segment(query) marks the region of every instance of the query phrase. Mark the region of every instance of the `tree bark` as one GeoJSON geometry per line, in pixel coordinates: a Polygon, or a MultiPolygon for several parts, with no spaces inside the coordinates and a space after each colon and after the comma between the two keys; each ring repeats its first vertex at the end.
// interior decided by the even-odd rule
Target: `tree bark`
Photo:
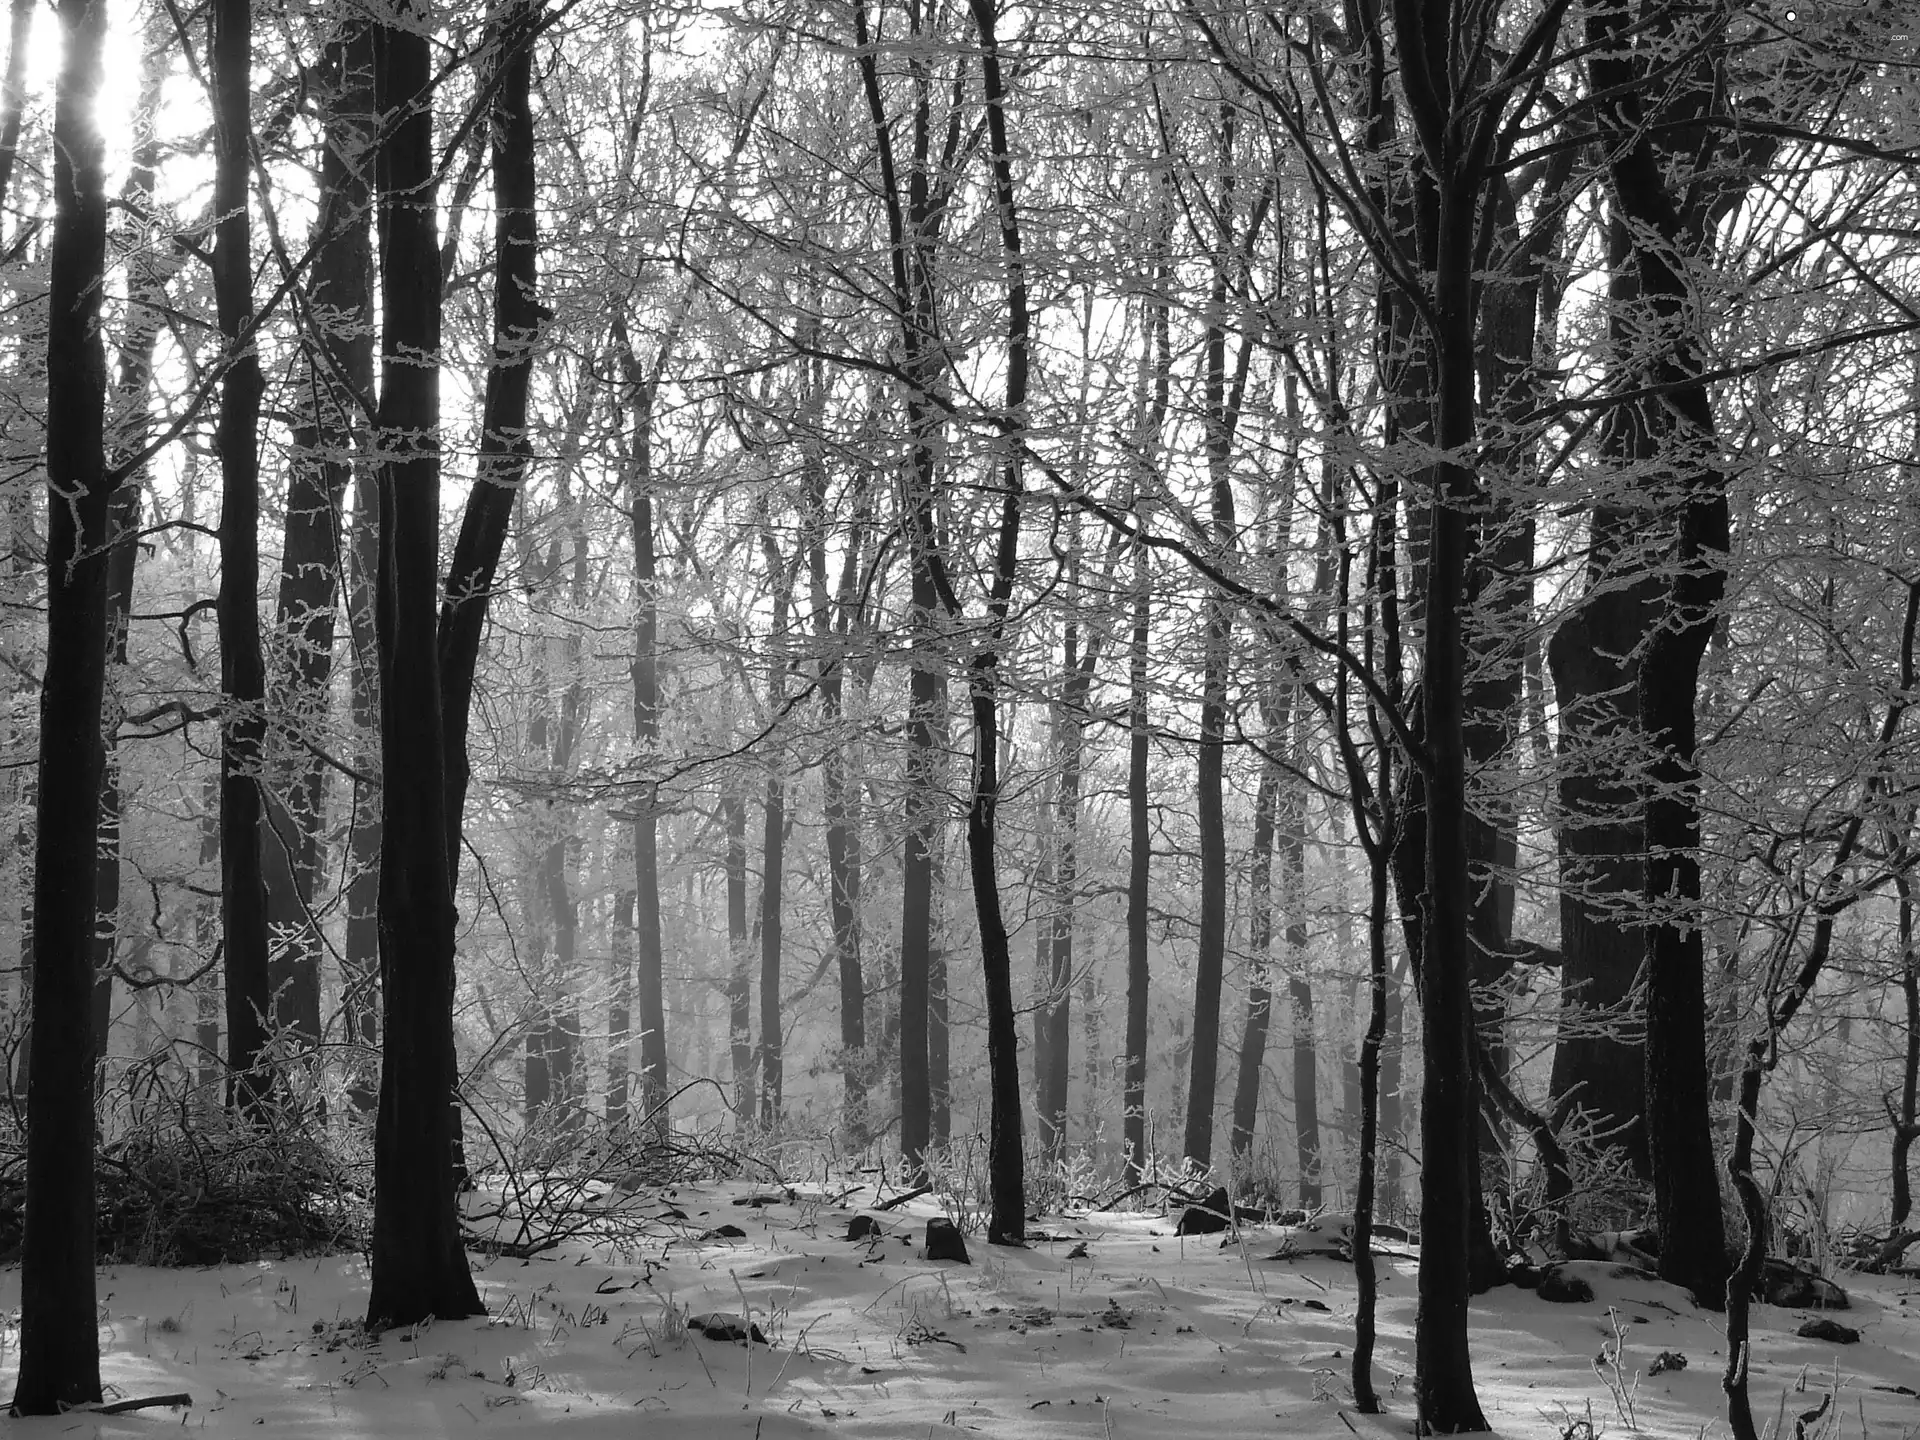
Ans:
{"type": "Polygon", "coordinates": [[[607,1052],[607,1086],[605,1096],[605,1121],[610,1133],[619,1134],[629,1126],[630,1025],[633,988],[634,891],[622,887],[615,891],[609,950],[611,975],[607,1052]]]}
{"type": "Polygon", "coordinates": [[[4,79],[0,81],[0,214],[4,214],[6,203],[11,193],[11,181],[17,158],[25,105],[26,73],[34,5],[33,0],[11,0],[8,56],[4,79]]]}
{"type": "MultiPolygon", "coordinates": [[[[660,717],[658,591],[653,504],[653,407],[660,361],[650,373],[637,356],[622,321],[616,318],[615,335],[632,410],[633,431],[627,492],[629,527],[634,559],[635,616],[634,657],[631,668],[635,746],[646,774],[657,767],[660,717]]],[[[662,1131],[669,1125],[666,1033],[664,1011],[664,964],[658,862],[659,797],[657,783],[649,783],[634,802],[633,837],[636,904],[636,980],[641,1031],[642,1102],[662,1131]]]]}
{"type": "Polygon", "coordinates": [[[107,643],[107,525],[113,482],[105,466],[106,364],[99,319],[105,269],[106,212],[103,141],[94,121],[108,8],[104,0],[60,0],[58,13],[67,48],[56,83],[53,164],[55,207],[48,294],[47,385],[48,552],[47,645],[41,692],[32,950],[33,995],[27,1105],[27,1165],[22,1264],[20,1361],[13,1413],[44,1416],[101,1400],[96,1303],[92,1117],[91,942],[94,923],[94,860],[104,756],[100,727],[107,643]]]}
{"type": "MultiPolygon", "coordinates": [[[[778,747],[774,747],[767,766],[763,812],[762,879],[760,914],[760,1124],[769,1131],[778,1129],[783,1113],[784,1048],[782,1002],[783,919],[784,849],[787,823],[785,779],[778,747]]],[[[792,573],[768,526],[762,526],[762,543],[773,599],[772,622],[767,649],[767,716],[771,724],[781,712],[785,702],[787,631],[791,609],[792,573]]]]}
{"type": "Polygon", "coordinates": [[[968,665],[974,736],[973,772],[967,829],[977,928],[980,936],[986,1009],[990,1093],[988,1242],[1021,1245],[1025,1237],[1024,1155],[1011,956],[996,877],[997,809],[1000,796],[999,670],[1018,557],[1023,477],[1029,355],[1029,302],[1006,116],[1007,94],[996,31],[995,0],[970,0],[979,39],[990,161],[1007,297],[1005,405],[1000,417],[1001,504],[988,606],[991,620],[968,665]]]}
{"type": "Polygon", "coordinates": [[[275,933],[292,936],[269,967],[276,1025],[311,1046],[321,1035],[320,938],[312,923],[324,860],[326,766],[313,748],[296,743],[301,732],[324,724],[329,701],[340,587],[342,510],[351,479],[359,408],[371,400],[372,352],[370,207],[366,160],[372,129],[370,32],[363,21],[348,20],[327,45],[328,94],[321,162],[321,199],[306,297],[312,325],[294,421],[276,623],[284,653],[272,706],[277,722],[295,732],[290,754],[280,754],[261,835],[268,921],[275,933]]]}
{"type": "MultiPolygon", "coordinates": [[[[166,285],[173,267],[160,260],[158,248],[135,242],[128,258],[128,324],[121,342],[108,440],[111,469],[118,473],[146,447],[152,431],[149,396],[155,347],[166,304],[166,285]]],[[[100,801],[100,835],[96,854],[93,1018],[96,1060],[103,1063],[108,1051],[112,1009],[113,971],[119,946],[122,798],[117,749],[123,707],[110,699],[101,723],[105,750],[100,801]]],[[[149,471],[145,465],[122,475],[112,498],[108,523],[111,548],[107,580],[108,677],[119,674],[126,666],[142,492],[149,471]]],[[[131,215],[142,228],[152,226],[152,195],[159,150],[153,127],[174,39],[169,25],[163,34],[151,24],[145,42],[134,122],[136,140],[132,167],[123,193],[131,215]]],[[[105,1064],[95,1064],[96,1096],[104,1094],[105,1064]]],[[[110,677],[102,693],[111,698],[115,688],[110,677]]]]}
{"type": "MultiPolygon", "coordinates": [[[[1633,370],[1660,388],[1654,440],[1659,492],[1654,498],[1665,571],[1659,617],[1645,646],[1637,690],[1642,728],[1652,753],[1644,812],[1645,875],[1642,894],[1650,922],[1644,928],[1647,1023],[1645,1059],[1647,1136],[1661,1243],[1661,1278],[1692,1290],[1704,1306],[1723,1304],[1729,1267],[1709,1116],[1699,849],[1701,824],[1696,702],[1701,667],[1725,590],[1729,524],[1727,480],[1717,461],[1715,423],[1706,385],[1697,305],[1685,263],[1710,243],[1702,210],[1687,215],[1670,192],[1661,154],[1645,126],[1634,63],[1622,49],[1630,20],[1624,8],[1607,8],[1588,17],[1594,83],[1620,98],[1596,112],[1608,144],[1610,188],[1629,230],[1645,320],[1659,340],[1653,354],[1630,357],[1633,370]]],[[[1696,79],[1682,86],[1677,101],[1659,106],[1668,122],[1683,124],[1710,100],[1708,84],[1696,79]]],[[[1672,16],[1653,20],[1656,32],[1671,28],[1672,16]]]]}
{"type": "Polygon", "coordinates": [[[256,1112],[271,1086],[271,1078],[258,1071],[271,1011],[268,920],[260,849],[266,709],[265,676],[258,612],[258,428],[264,381],[250,331],[254,316],[249,214],[251,162],[252,32],[250,0],[215,0],[210,58],[215,115],[214,207],[216,222],[212,271],[219,329],[227,352],[216,441],[222,474],[221,577],[217,608],[224,707],[221,764],[222,889],[230,1104],[246,1113],[256,1112]]]}
{"type": "Polygon", "coordinates": [[[381,516],[377,610],[385,773],[409,782],[383,786],[379,916],[383,993],[382,1064],[374,1146],[375,1196],[367,1324],[373,1329],[484,1313],[465,1257],[455,1191],[452,1095],[458,1080],[452,1018],[455,966],[449,800],[448,746],[435,619],[438,584],[440,281],[434,210],[435,170],[430,39],[411,0],[402,0],[391,23],[376,28],[376,111],[397,117],[378,148],[382,368],[378,419],[381,516]]]}
{"type": "MultiPolygon", "coordinates": [[[[1239,1054],[1230,1145],[1233,1156],[1243,1160],[1251,1151],[1272,1008],[1270,970],[1273,931],[1272,860],[1276,823],[1278,783],[1277,767],[1270,762],[1262,764],[1253,813],[1248,894],[1249,923],[1247,1005],[1239,1054]]],[[[1268,745],[1276,742],[1269,730],[1268,745]]]]}
{"type": "Polygon", "coordinates": [[[822,760],[823,804],[828,865],[829,913],[838,977],[842,1084],[842,1114],[852,1149],[865,1146],[867,1068],[858,827],[851,818],[858,796],[848,783],[849,737],[843,732],[845,667],[853,617],[857,608],[863,529],[857,518],[849,532],[836,596],[829,597],[827,585],[827,528],[826,465],[815,444],[808,451],[809,573],[815,637],[820,650],[816,680],[826,736],[822,760]]]}
{"type": "Polygon", "coordinates": [[[730,964],[727,992],[735,1114],[740,1125],[750,1125],[753,1116],[754,1058],[752,1039],[750,934],[748,923],[748,882],[746,806],[743,796],[730,792],[722,796],[721,805],[727,841],[726,883],[730,964]]]}
{"type": "MultiPolygon", "coordinates": [[[[535,139],[531,99],[531,47],[542,21],[544,0],[512,0],[498,13],[493,39],[498,69],[491,107],[495,232],[492,354],[483,402],[478,465],[446,577],[446,597],[439,616],[436,643],[446,730],[445,849],[452,877],[457,876],[466,792],[470,779],[467,739],[475,672],[490,596],[516,499],[524,483],[532,453],[528,429],[528,399],[543,310],[537,296],[538,237],[535,139]]],[[[436,296],[441,271],[435,251],[436,296]]]]}

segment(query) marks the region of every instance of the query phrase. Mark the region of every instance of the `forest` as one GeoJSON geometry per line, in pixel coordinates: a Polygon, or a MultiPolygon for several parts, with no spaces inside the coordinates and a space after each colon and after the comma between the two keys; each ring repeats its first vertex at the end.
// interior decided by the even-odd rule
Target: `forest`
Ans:
{"type": "Polygon", "coordinates": [[[366,1335],[487,1315],[475,1257],[534,1254],[592,1229],[572,1200],[725,1179],[915,1194],[998,1250],[1045,1242],[1059,1215],[1215,1210],[1237,1227],[1339,1218],[1355,1308],[1338,1379],[1355,1414],[1407,1413],[1423,1435],[1485,1431],[1469,1317],[1476,1296],[1623,1251],[1715,1318],[1720,1423],[1758,1440],[1755,1320],[1782,1275],[1909,1273],[1920,1102],[1920,717],[1920,9],[1909,0],[723,0],[11,0],[0,123],[0,635],[7,706],[0,918],[0,1251],[18,1263],[16,1415],[102,1404],[100,1265],[357,1251],[366,1335]],[[1415,1247],[1409,1387],[1377,1391],[1375,1242],[1415,1247]]]}

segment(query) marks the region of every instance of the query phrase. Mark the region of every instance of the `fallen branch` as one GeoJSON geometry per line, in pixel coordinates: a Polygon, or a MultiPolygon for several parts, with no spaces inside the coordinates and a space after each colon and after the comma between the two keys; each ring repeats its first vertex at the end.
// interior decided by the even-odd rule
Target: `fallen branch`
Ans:
{"type": "Polygon", "coordinates": [[[80,1407],[90,1413],[109,1415],[129,1413],[144,1409],[166,1407],[189,1407],[193,1404],[189,1393],[178,1392],[148,1397],[131,1399],[91,1406],[80,1407]]]}

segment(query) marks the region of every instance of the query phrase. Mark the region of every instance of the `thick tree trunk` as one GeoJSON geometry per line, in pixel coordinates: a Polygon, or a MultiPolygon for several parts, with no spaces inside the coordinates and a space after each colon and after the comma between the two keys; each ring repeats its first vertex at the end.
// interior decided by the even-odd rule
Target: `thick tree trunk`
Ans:
{"type": "Polygon", "coordinates": [[[375,1185],[368,1326],[377,1329],[436,1317],[445,1322],[484,1312],[465,1257],[455,1190],[453,1093],[458,1079],[452,1017],[455,969],[451,855],[446,731],[435,619],[438,584],[440,279],[433,204],[435,164],[430,39],[408,0],[402,0],[395,20],[376,29],[375,97],[378,113],[399,116],[379,147],[379,241],[383,324],[379,431],[381,522],[377,605],[383,750],[386,773],[407,782],[383,786],[379,916],[383,993],[382,1064],[374,1146],[375,1185]]]}
{"type": "Polygon", "coordinates": [[[41,693],[32,951],[33,995],[27,1105],[27,1164],[22,1267],[20,1359],[13,1409],[20,1415],[49,1415],[101,1400],[96,1303],[92,1099],[91,958],[98,807],[104,756],[100,727],[107,643],[107,524],[113,484],[105,465],[106,362],[98,324],[105,269],[106,221],[102,138],[93,120],[108,8],[104,0],[59,0],[66,50],[56,85],[53,161],[55,212],[50,259],[47,360],[48,630],[41,693]]]}
{"type": "MultiPolygon", "coordinates": [[[[1646,1131],[1661,1241],[1660,1276],[1692,1290],[1706,1307],[1723,1303],[1729,1267],[1709,1113],[1699,852],[1701,827],[1696,704],[1700,672],[1725,590],[1729,524],[1727,477],[1718,465],[1714,416],[1704,380],[1699,298],[1691,288],[1687,261],[1708,249],[1710,232],[1703,207],[1682,205],[1671,192],[1665,157],[1645,125],[1633,85],[1642,66],[1620,49],[1631,21],[1623,9],[1608,9],[1588,16],[1594,83],[1622,94],[1618,107],[1598,111],[1608,144],[1610,186],[1630,235],[1644,318],[1660,342],[1652,352],[1622,358],[1661,395],[1652,438],[1658,479],[1657,524],[1665,565],[1660,617],[1645,644],[1637,691],[1642,729],[1652,752],[1644,814],[1645,879],[1646,1131]]],[[[1709,82],[1692,76],[1660,109],[1664,119],[1683,124],[1709,101],[1709,82]]],[[[1653,23],[1657,34],[1673,23],[1663,15],[1653,23]]]]}
{"type": "Polygon", "coordinates": [[[215,0],[210,57],[215,106],[214,247],[212,267],[218,324],[229,357],[222,381],[217,443],[222,478],[221,579],[218,602],[223,700],[221,772],[222,894],[230,1103],[247,1112],[256,1110],[272,1084],[258,1069],[270,1015],[269,936],[260,847],[266,714],[265,675],[258,611],[259,412],[265,387],[257,351],[248,333],[254,319],[249,207],[251,166],[252,34],[250,0],[215,0]]]}
{"type": "MultiPolygon", "coordinates": [[[[1559,804],[1561,1012],[1549,1088],[1558,1124],[1580,1115],[1577,1128],[1621,1147],[1634,1174],[1648,1175],[1642,1009],[1635,1002],[1645,942],[1634,915],[1645,881],[1640,795],[1627,749],[1637,738],[1640,710],[1637,690],[1643,643],[1655,620],[1659,586],[1647,574],[1638,538],[1645,517],[1627,506],[1596,506],[1589,517],[1589,556],[1585,595],[1550,637],[1548,657],[1559,707],[1559,804]]],[[[1629,349],[1639,287],[1623,220],[1615,213],[1607,226],[1611,346],[1629,349]]],[[[1622,468],[1649,464],[1653,454],[1644,408],[1624,405],[1613,412],[1601,433],[1601,453],[1622,468]]]]}

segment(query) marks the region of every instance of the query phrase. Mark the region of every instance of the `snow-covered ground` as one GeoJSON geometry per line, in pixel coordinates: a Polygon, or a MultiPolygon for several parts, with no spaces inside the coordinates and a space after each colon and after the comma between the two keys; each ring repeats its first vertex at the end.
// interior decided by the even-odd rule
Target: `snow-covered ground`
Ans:
{"type": "MultiPolygon", "coordinates": [[[[1414,1258],[1405,1248],[1381,1257],[1381,1336],[1375,1375],[1388,1415],[1357,1416],[1347,1387],[1355,1293],[1349,1266],[1332,1256],[1286,1253],[1314,1247],[1314,1234],[1251,1226],[1235,1238],[1176,1238],[1169,1216],[1139,1213],[1050,1216],[1038,1227],[1052,1237],[1024,1250],[995,1249],[970,1236],[971,1265],[921,1259],[926,1220],[941,1212],[931,1197],[881,1215],[877,1241],[844,1239],[865,1192],[830,1197],[719,1183],[616,1198],[628,1219],[614,1245],[572,1244],[529,1260],[474,1258],[489,1317],[391,1332],[371,1342],[358,1330],[368,1276],[358,1256],[176,1271],[117,1266],[101,1272],[103,1372],[112,1399],[187,1392],[191,1407],[0,1423],[19,1435],[146,1436],[169,1430],[354,1440],[443,1435],[552,1433],[569,1437],[929,1437],[968,1431],[1002,1440],[1369,1436],[1410,1434],[1414,1258]],[[747,1311],[769,1344],[714,1339],[689,1327],[690,1316],[739,1323],[747,1311]],[[745,1238],[701,1238],[729,1224],[745,1238]]],[[[1591,1412],[1594,1435],[1725,1435],[1719,1377],[1726,1350],[1718,1320],[1662,1284],[1589,1263],[1595,1301],[1565,1306],[1507,1287],[1474,1303],[1473,1346],[1481,1399],[1499,1436],[1560,1437],[1591,1412]],[[1686,1368],[1653,1373],[1661,1353],[1686,1356],[1686,1368]],[[1595,1364],[1618,1346],[1618,1367],[1595,1364]]],[[[1920,1437],[1920,1280],[1847,1276],[1854,1308],[1836,1317],[1863,1333],[1851,1346],[1794,1337],[1807,1313],[1756,1306],[1755,1412],[1783,1436],[1837,1384],[1839,1396],[1809,1436],[1920,1437]]],[[[18,1268],[0,1272],[0,1394],[11,1394],[17,1357],[18,1268]]]]}

